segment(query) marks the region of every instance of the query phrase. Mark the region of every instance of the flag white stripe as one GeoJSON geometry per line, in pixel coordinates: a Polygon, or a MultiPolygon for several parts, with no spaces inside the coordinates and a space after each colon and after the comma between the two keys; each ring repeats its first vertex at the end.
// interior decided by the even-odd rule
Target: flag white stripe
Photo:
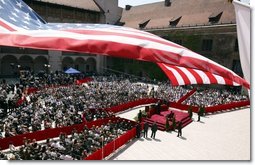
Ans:
{"type": "Polygon", "coordinates": [[[211,60],[208,59],[191,51],[186,50],[181,48],[172,47],[167,45],[152,41],[141,39],[131,37],[114,35],[95,35],[79,34],[71,32],[54,30],[31,30],[27,31],[26,30],[22,31],[15,31],[10,33],[10,34],[15,35],[24,35],[34,37],[46,37],[53,38],[51,37],[62,38],[66,38],[80,40],[91,40],[106,41],[110,41],[125,44],[139,46],[146,48],[160,50],[177,54],[184,56],[193,58],[194,60],[197,59],[202,60],[206,62],[210,62],[211,64],[211,60]]]}
{"type": "Polygon", "coordinates": [[[216,79],[219,85],[220,84],[226,84],[226,83],[223,77],[221,76],[220,76],[213,74],[213,75],[216,79]]]}
{"type": "Polygon", "coordinates": [[[177,80],[179,85],[185,85],[185,83],[181,75],[174,69],[170,67],[166,66],[166,68],[172,72],[177,80]]]}
{"type": "Polygon", "coordinates": [[[203,81],[203,84],[210,84],[210,80],[206,74],[202,71],[194,69],[193,70],[199,74],[203,81]]]}
{"type": "Polygon", "coordinates": [[[187,76],[191,83],[192,84],[197,84],[197,80],[196,79],[191,72],[186,69],[187,68],[181,67],[177,67],[182,71],[183,71],[186,76],[187,76]]]}

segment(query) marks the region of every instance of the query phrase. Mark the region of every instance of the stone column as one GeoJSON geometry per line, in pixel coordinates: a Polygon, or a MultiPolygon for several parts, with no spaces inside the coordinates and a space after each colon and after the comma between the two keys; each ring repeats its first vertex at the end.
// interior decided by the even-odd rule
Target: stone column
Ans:
{"type": "Polygon", "coordinates": [[[55,51],[49,50],[49,64],[51,67],[50,66],[50,71],[54,71],[53,72],[57,71],[61,71],[62,69],[62,52],[60,51],[55,51]]]}
{"type": "Polygon", "coordinates": [[[96,69],[98,73],[103,73],[104,71],[104,69],[102,69],[106,67],[106,56],[102,55],[97,55],[96,60],[96,69]]]}

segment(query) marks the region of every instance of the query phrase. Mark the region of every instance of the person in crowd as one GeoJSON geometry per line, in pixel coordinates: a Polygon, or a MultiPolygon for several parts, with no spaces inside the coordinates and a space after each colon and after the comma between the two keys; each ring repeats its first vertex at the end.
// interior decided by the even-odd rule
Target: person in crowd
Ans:
{"type": "Polygon", "coordinates": [[[151,134],[151,138],[155,139],[156,133],[158,129],[158,127],[155,121],[152,125],[151,129],[152,133],[151,134]]]}
{"type": "Polygon", "coordinates": [[[138,124],[137,122],[136,129],[136,138],[140,138],[141,130],[141,126],[140,121],[138,124]]]}
{"type": "Polygon", "coordinates": [[[138,117],[138,122],[141,123],[142,119],[142,114],[141,110],[139,110],[138,117]]]}
{"type": "Polygon", "coordinates": [[[147,135],[149,126],[148,122],[145,121],[144,124],[144,138],[147,138],[147,135]]]}
{"type": "Polygon", "coordinates": [[[201,115],[202,117],[202,107],[199,107],[197,115],[198,115],[198,120],[197,120],[199,123],[200,119],[201,115]]]}
{"type": "Polygon", "coordinates": [[[182,122],[181,120],[178,124],[177,128],[178,132],[177,137],[180,137],[178,136],[182,137],[182,122]]]}

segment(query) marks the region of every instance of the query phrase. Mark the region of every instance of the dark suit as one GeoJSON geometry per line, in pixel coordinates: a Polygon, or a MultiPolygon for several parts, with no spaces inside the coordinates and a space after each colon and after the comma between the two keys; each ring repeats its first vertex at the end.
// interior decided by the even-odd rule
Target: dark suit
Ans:
{"type": "Polygon", "coordinates": [[[178,134],[177,137],[182,136],[182,123],[181,121],[178,125],[178,129],[177,127],[178,130],[178,134]]]}
{"type": "Polygon", "coordinates": [[[145,122],[144,125],[144,138],[147,138],[147,135],[149,126],[147,122],[145,122]]]}
{"type": "Polygon", "coordinates": [[[142,118],[142,113],[143,112],[139,111],[138,116],[138,121],[141,122],[142,118]]]}
{"type": "Polygon", "coordinates": [[[156,123],[154,123],[151,128],[152,132],[151,134],[151,138],[155,139],[156,132],[158,128],[156,123]]]}
{"type": "Polygon", "coordinates": [[[136,125],[136,137],[139,138],[140,138],[141,128],[141,127],[140,123],[136,125]]]}

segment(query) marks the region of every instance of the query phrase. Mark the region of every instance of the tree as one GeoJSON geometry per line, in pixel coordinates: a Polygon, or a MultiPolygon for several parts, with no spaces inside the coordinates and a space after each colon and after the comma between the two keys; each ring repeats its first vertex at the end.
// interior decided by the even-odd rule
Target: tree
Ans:
{"type": "Polygon", "coordinates": [[[193,114],[192,110],[192,106],[190,105],[188,109],[188,113],[190,118],[192,118],[193,114]]]}
{"type": "Polygon", "coordinates": [[[169,120],[167,116],[166,118],[166,122],[165,126],[167,133],[170,129],[169,120]]]}

